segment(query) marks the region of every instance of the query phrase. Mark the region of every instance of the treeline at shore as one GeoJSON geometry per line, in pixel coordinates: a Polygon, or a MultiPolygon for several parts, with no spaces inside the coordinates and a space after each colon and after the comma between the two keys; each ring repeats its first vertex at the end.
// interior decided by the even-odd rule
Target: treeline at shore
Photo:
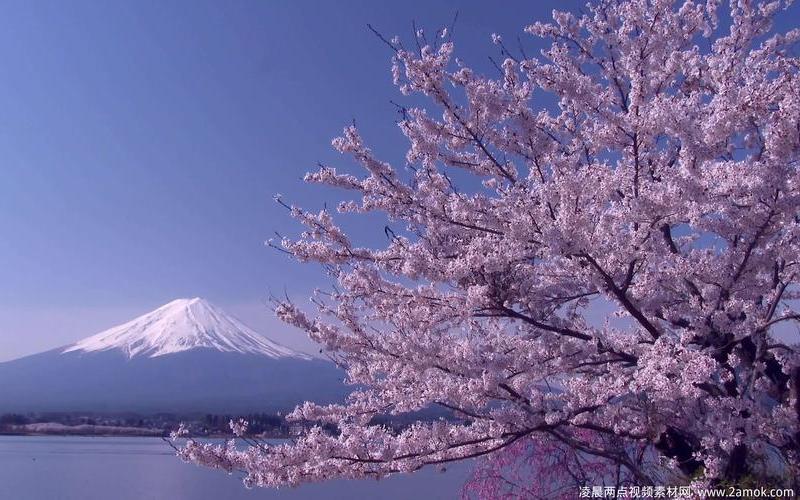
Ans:
{"type": "MultiPolygon", "coordinates": [[[[123,413],[47,412],[43,413],[10,413],[0,414],[0,435],[69,435],[92,436],[167,436],[182,424],[193,437],[229,437],[233,435],[229,422],[243,419],[248,422],[247,434],[264,438],[288,438],[303,433],[316,423],[304,421],[300,422],[287,420],[282,413],[217,414],[211,413],[193,413],[189,414],[169,413],[143,414],[123,413]]],[[[399,431],[421,416],[421,414],[399,416],[389,419],[385,418],[375,419],[372,424],[387,426],[399,431]]],[[[442,418],[445,416],[440,412],[425,414],[423,418],[442,418]]],[[[335,426],[323,425],[329,433],[337,433],[335,426]]]]}
{"type": "Polygon", "coordinates": [[[303,424],[289,423],[280,413],[256,413],[241,415],[213,414],[181,414],[163,413],[142,415],[130,413],[120,414],[57,412],[46,413],[9,413],[0,415],[0,434],[7,435],[115,435],[138,436],[167,436],[182,423],[188,429],[191,435],[212,437],[232,435],[229,422],[233,419],[243,418],[249,422],[248,429],[250,433],[265,437],[287,437],[300,430],[303,424]]]}

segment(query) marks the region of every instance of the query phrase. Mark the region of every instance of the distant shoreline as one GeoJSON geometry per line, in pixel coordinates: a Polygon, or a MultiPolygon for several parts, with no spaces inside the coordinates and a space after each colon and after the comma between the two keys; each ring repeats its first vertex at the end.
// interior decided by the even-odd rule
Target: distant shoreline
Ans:
{"type": "Polygon", "coordinates": [[[164,430],[160,429],[136,427],[96,425],[92,424],[67,425],[55,422],[47,422],[45,423],[35,423],[10,426],[0,431],[0,435],[50,435],[73,436],[113,436],[160,437],[166,435],[164,430]]]}
{"type": "MultiPolygon", "coordinates": [[[[157,437],[165,437],[161,434],[124,434],[102,433],[67,433],[33,432],[6,432],[0,433],[0,437],[48,437],[100,437],[148,437],[152,438],[157,437]]],[[[214,438],[214,436],[210,436],[209,437],[214,438]]]]}
{"type": "MultiPolygon", "coordinates": [[[[59,436],[66,437],[70,436],[81,437],[168,437],[170,432],[162,429],[81,424],[72,426],[55,423],[39,423],[14,426],[0,430],[0,436],[59,436]]],[[[210,433],[192,437],[198,438],[225,439],[235,437],[231,434],[217,433],[210,433]]],[[[291,437],[287,434],[279,433],[264,433],[261,437],[265,439],[286,439],[291,437]]]]}

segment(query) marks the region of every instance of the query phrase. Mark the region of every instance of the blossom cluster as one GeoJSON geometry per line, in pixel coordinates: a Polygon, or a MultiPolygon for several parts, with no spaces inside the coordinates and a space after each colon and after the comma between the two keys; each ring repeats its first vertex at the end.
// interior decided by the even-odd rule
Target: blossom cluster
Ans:
{"type": "Polygon", "coordinates": [[[508,55],[494,76],[483,76],[453,58],[454,46],[449,37],[408,51],[395,39],[392,74],[401,92],[426,96],[430,106],[403,108],[399,128],[409,141],[405,169],[379,159],[352,126],[332,145],[362,167],[362,174],[344,173],[326,166],[305,180],[351,190],[357,200],[340,204],[339,211],[384,214],[388,221],[386,246],[362,248],[338,225],[335,213],[290,207],[306,232],[278,243],[297,260],[323,264],[337,282],[335,290],[315,297],[318,315],[288,302],[277,305],[278,317],[304,330],[344,367],[355,390],[344,404],[325,406],[306,403],[290,417],[336,424],[333,435],[316,427],[290,444],[247,448],[191,442],[180,451],[185,459],[228,470],[244,470],[249,485],[278,486],[337,477],[381,476],[494,453],[528,439],[544,437],[587,456],[600,457],[624,469],[639,484],[655,484],[637,447],[651,449],[673,473],[702,482],[742,476],[749,465],[767,456],[794,476],[800,475],[800,362],[797,339],[776,336],[776,328],[800,318],[795,310],[800,252],[800,61],[792,50],[800,30],[776,34],[771,26],[782,2],[730,1],[730,28],[719,26],[719,1],[624,0],[589,4],[586,14],[555,12],[551,23],[533,23],[526,31],[551,43],[537,58],[508,55]],[[423,421],[401,430],[371,424],[376,416],[404,414],[433,407],[444,409],[459,419],[423,421]],[[597,320],[597,309],[612,309],[608,321],[597,320]],[[585,440],[586,430],[606,439],[585,440]]]}

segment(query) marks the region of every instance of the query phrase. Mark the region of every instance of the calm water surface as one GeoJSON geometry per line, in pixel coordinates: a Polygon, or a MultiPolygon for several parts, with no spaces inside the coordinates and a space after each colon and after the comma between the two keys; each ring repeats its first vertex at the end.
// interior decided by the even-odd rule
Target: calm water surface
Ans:
{"type": "Polygon", "coordinates": [[[0,436],[0,500],[172,500],[307,499],[453,499],[458,497],[469,470],[469,464],[450,466],[446,472],[424,470],[411,475],[393,477],[379,481],[336,481],[281,490],[245,489],[238,476],[185,464],[175,457],[167,444],[157,438],[67,437],[37,436],[33,437],[0,436]]]}

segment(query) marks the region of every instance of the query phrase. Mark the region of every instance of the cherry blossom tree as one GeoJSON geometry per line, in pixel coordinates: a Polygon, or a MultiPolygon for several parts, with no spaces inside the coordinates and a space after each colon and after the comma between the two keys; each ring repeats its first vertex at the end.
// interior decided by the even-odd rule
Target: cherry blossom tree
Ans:
{"type": "Polygon", "coordinates": [[[398,39],[384,40],[394,51],[392,73],[401,93],[426,97],[429,106],[401,108],[400,129],[410,144],[402,168],[379,159],[351,126],[332,145],[364,168],[358,176],[325,165],[305,179],[356,193],[338,207],[339,212],[385,214],[387,245],[376,248],[360,246],[335,222],[333,213],[290,207],[292,215],[307,228],[301,237],[275,243],[300,261],[322,263],[337,282],[334,291],[317,294],[314,315],[288,301],[276,305],[279,318],[308,332],[346,372],[355,389],[344,404],[325,406],[307,403],[295,409],[290,418],[336,425],[336,433],[317,426],[290,443],[270,446],[255,442],[245,449],[187,441],[179,451],[184,460],[245,473],[247,485],[278,486],[335,478],[377,477],[495,453],[529,442],[599,459],[619,468],[630,481],[646,486],[657,480],[636,454],[644,447],[653,450],[666,469],[698,485],[734,481],[752,472],[754,463],[767,457],[788,475],[800,476],[800,358],[796,331],[776,337],[776,328],[800,321],[800,313],[792,308],[800,275],[800,60],[793,52],[800,30],[776,34],[771,20],[781,14],[782,2],[730,1],[730,27],[718,23],[718,1],[620,0],[590,4],[583,15],[555,11],[552,23],[533,23],[525,31],[548,42],[539,57],[515,56],[494,36],[506,59],[498,65],[499,75],[483,76],[453,57],[454,47],[446,33],[408,50],[398,39]],[[372,423],[377,416],[403,414],[432,407],[447,409],[457,419],[421,420],[400,430],[372,423]],[[597,303],[614,311],[599,319],[597,303]]]}
{"type": "MultiPolygon", "coordinates": [[[[523,498],[557,500],[570,500],[584,492],[584,497],[593,487],[612,486],[615,493],[625,491],[625,498],[630,487],[632,497],[641,485],[631,473],[614,459],[583,453],[553,437],[546,434],[538,433],[517,442],[492,455],[481,460],[476,464],[462,491],[463,499],[478,498],[505,499],[509,500],[523,498]]],[[[583,443],[594,447],[609,448],[631,447],[624,452],[635,459],[638,466],[662,486],[676,480],[658,463],[650,445],[587,430],[576,430],[574,437],[583,443]]]]}

